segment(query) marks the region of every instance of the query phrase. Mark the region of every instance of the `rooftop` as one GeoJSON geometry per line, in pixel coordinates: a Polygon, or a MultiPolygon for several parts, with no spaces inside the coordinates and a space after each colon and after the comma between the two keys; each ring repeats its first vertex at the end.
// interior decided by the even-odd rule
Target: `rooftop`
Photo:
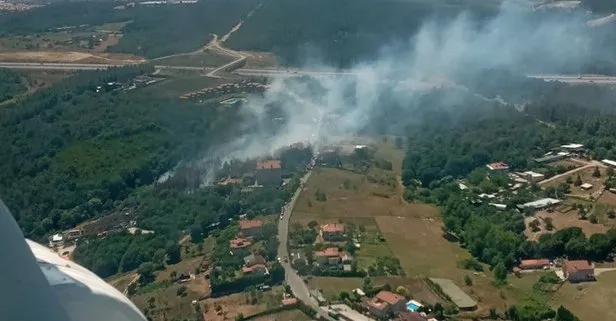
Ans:
{"type": "Polygon", "coordinates": [[[345,230],[345,226],[342,224],[326,224],[321,226],[321,230],[324,232],[334,233],[337,232],[344,232],[345,230]]]}
{"type": "Polygon", "coordinates": [[[582,144],[578,144],[572,143],[570,144],[562,145],[561,148],[570,149],[577,149],[582,148],[585,146],[582,144]]]}
{"type": "Polygon", "coordinates": [[[243,267],[242,269],[243,273],[250,273],[254,271],[254,270],[261,269],[267,269],[265,265],[263,264],[256,264],[249,267],[243,267]]]}
{"type": "Polygon", "coordinates": [[[612,166],[616,166],[616,161],[611,160],[607,159],[603,159],[605,160],[600,161],[608,165],[612,166]]]}
{"type": "Polygon", "coordinates": [[[527,171],[525,172],[524,173],[524,174],[529,175],[533,177],[541,177],[545,176],[543,174],[531,171],[527,171]]]}
{"type": "Polygon", "coordinates": [[[326,249],[322,251],[317,251],[315,252],[315,256],[320,256],[335,257],[340,255],[339,251],[337,247],[331,247],[326,249]]]}
{"type": "Polygon", "coordinates": [[[491,163],[486,166],[491,170],[497,170],[508,169],[509,167],[506,163],[502,162],[494,162],[496,163],[491,163]]]}
{"type": "Polygon", "coordinates": [[[465,309],[477,307],[477,302],[474,300],[454,283],[454,282],[448,279],[436,278],[429,278],[430,281],[439,285],[442,289],[445,294],[450,297],[453,303],[459,308],[465,309]]]}
{"type": "Polygon", "coordinates": [[[258,220],[241,220],[239,221],[240,229],[243,229],[241,230],[259,227],[262,227],[263,223],[262,221],[258,220]]]}
{"type": "Polygon", "coordinates": [[[580,188],[583,189],[590,189],[594,186],[592,184],[588,183],[584,183],[580,185],[580,188]]]}
{"type": "Polygon", "coordinates": [[[521,260],[521,262],[519,266],[523,268],[525,267],[542,266],[546,266],[550,264],[550,261],[547,259],[529,259],[527,260],[521,260]]]}
{"type": "Polygon", "coordinates": [[[576,260],[572,261],[566,261],[564,265],[564,266],[568,272],[574,272],[582,270],[589,270],[594,269],[593,265],[588,261],[584,260],[576,260]]]}
{"type": "Polygon", "coordinates": [[[293,305],[297,303],[297,299],[295,298],[286,298],[282,300],[282,305],[286,306],[287,305],[293,305]]]}
{"type": "Polygon", "coordinates": [[[281,161],[279,160],[269,160],[267,161],[257,162],[256,168],[257,170],[270,169],[280,169],[281,167],[281,161]]]}
{"type": "Polygon", "coordinates": [[[535,201],[529,202],[518,206],[524,208],[530,207],[533,208],[540,208],[548,206],[557,204],[561,202],[560,200],[551,198],[543,198],[545,199],[540,199],[535,201]]]}
{"type": "Polygon", "coordinates": [[[397,303],[402,300],[405,300],[405,298],[399,295],[392,292],[386,291],[380,291],[376,296],[376,298],[382,301],[392,305],[397,303]]]}

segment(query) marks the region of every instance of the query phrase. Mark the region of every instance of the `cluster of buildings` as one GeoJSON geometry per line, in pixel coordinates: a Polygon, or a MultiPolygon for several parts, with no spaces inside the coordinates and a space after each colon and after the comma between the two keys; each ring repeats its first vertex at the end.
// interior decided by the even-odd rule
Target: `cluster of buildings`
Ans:
{"type": "Polygon", "coordinates": [[[234,253],[239,250],[247,248],[251,246],[253,238],[258,237],[262,235],[263,222],[259,220],[240,220],[239,223],[240,230],[237,236],[233,239],[229,241],[229,245],[232,252],[234,253]]]}
{"type": "MultiPolygon", "coordinates": [[[[595,281],[595,269],[594,264],[586,260],[568,260],[562,263],[562,269],[556,273],[564,280],[574,283],[589,281],[595,281]]],[[[529,259],[527,260],[522,260],[516,269],[515,267],[513,272],[517,275],[522,271],[543,270],[554,269],[554,263],[547,259],[529,259]]]]}
{"type": "Polygon", "coordinates": [[[329,306],[329,314],[340,320],[353,321],[375,321],[375,318],[380,320],[387,319],[397,321],[437,321],[433,318],[428,318],[426,313],[415,311],[422,306],[419,302],[413,300],[407,301],[405,297],[389,291],[380,291],[373,298],[366,297],[364,292],[357,288],[354,292],[361,296],[361,306],[362,312],[353,309],[345,304],[337,304],[329,306]]]}
{"type": "Polygon", "coordinates": [[[266,91],[270,87],[269,85],[252,81],[244,80],[239,82],[222,84],[215,87],[210,87],[201,89],[197,91],[184,94],[180,96],[180,99],[191,99],[202,98],[207,99],[216,97],[221,95],[230,94],[260,93],[266,91]]]}

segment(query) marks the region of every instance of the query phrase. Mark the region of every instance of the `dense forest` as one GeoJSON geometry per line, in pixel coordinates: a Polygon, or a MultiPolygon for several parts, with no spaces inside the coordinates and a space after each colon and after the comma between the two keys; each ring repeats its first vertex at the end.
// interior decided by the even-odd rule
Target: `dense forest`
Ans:
{"type": "Polygon", "coordinates": [[[228,124],[238,119],[228,116],[236,112],[231,108],[220,112],[212,108],[195,108],[190,104],[144,92],[115,90],[96,93],[96,86],[112,81],[129,83],[135,75],[148,71],[148,66],[100,72],[84,73],[0,109],[0,134],[6,142],[0,150],[0,154],[5,161],[0,165],[1,176],[0,193],[28,237],[38,238],[54,230],[64,229],[114,208],[117,201],[123,200],[137,187],[149,184],[184,158],[206,150],[210,143],[202,137],[220,137],[232,127],[228,124]]]}
{"type": "Polygon", "coordinates": [[[131,53],[149,58],[153,58],[173,54],[193,51],[202,47],[212,38],[212,34],[216,34],[221,37],[228,32],[258,5],[256,0],[211,0],[189,5],[176,5],[129,9],[132,21],[122,31],[124,35],[117,46],[112,47],[110,51],[131,53]]]}
{"type": "Polygon", "coordinates": [[[12,70],[6,69],[0,69],[0,103],[11,99],[20,94],[24,93],[27,89],[25,85],[21,74],[12,70]]]}
{"type": "Polygon", "coordinates": [[[342,67],[348,67],[359,61],[376,57],[383,45],[407,40],[411,36],[415,34],[423,21],[431,17],[447,18],[464,11],[473,11],[479,18],[496,13],[497,7],[437,4],[425,2],[403,1],[342,0],[338,1],[310,0],[287,1],[281,0],[269,0],[264,2],[261,8],[229,39],[228,44],[235,49],[274,52],[285,64],[299,64],[317,57],[328,63],[342,67]]]}

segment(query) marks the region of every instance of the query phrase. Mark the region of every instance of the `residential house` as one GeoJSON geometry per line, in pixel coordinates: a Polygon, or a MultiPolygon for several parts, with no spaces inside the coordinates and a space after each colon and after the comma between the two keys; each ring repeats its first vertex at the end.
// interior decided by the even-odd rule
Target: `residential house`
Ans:
{"type": "Polygon", "coordinates": [[[386,318],[400,312],[406,311],[405,298],[399,295],[392,292],[386,291],[380,291],[373,299],[366,301],[366,306],[370,313],[379,318],[386,318]]]}
{"type": "Polygon", "coordinates": [[[58,246],[62,246],[64,242],[63,236],[60,234],[54,234],[48,238],[49,243],[49,247],[52,248],[58,246]]]}
{"type": "Polygon", "coordinates": [[[572,261],[566,261],[563,267],[563,272],[564,276],[568,281],[572,282],[576,282],[591,281],[595,280],[594,272],[594,268],[593,264],[585,260],[576,260],[572,261]]]}
{"type": "Polygon", "coordinates": [[[335,242],[337,242],[344,241],[344,237],[345,227],[343,224],[326,224],[321,226],[320,233],[324,241],[335,242]]]}
{"type": "Polygon", "coordinates": [[[264,256],[251,254],[243,258],[246,267],[247,266],[252,266],[258,264],[265,264],[266,262],[265,258],[263,257],[264,256]]]}
{"type": "Polygon", "coordinates": [[[340,253],[337,247],[331,247],[321,251],[317,251],[314,253],[314,257],[317,262],[321,265],[336,265],[341,263],[341,260],[340,253]]]}
{"type": "Polygon", "coordinates": [[[406,311],[402,311],[404,312],[399,313],[396,319],[393,320],[397,321],[426,321],[428,320],[424,316],[417,312],[406,311]]]}
{"type": "Polygon", "coordinates": [[[530,259],[526,260],[521,260],[519,267],[521,270],[525,270],[542,269],[546,267],[550,266],[550,261],[547,259],[530,259]]]}
{"type": "Polygon", "coordinates": [[[230,247],[233,252],[237,250],[242,249],[249,247],[252,243],[250,239],[246,238],[238,237],[238,238],[230,240],[230,247]]]}
{"type": "Polygon", "coordinates": [[[584,151],[584,146],[583,144],[579,144],[571,143],[573,144],[568,144],[560,146],[561,149],[568,152],[580,152],[584,151]]]}
{"type": "Polygon", "coordinates": [[[522,175],[526,180],[532,183],[536,183],[545,179],[545,178],[544,174],[539,173],[531,171],[525,171],[527,172],[523,172],[522,175]]]}
{"type": "Polygon", "coordinates": [[[263,222],[259,220],[240,220],[239,223],[240,228],[240,232],[243,236],[248,237],[257,237],[262,235],[262,232],[263,222]]]}
{"type": "Polygon", "coordinates": [[[267,267],[263,264],[256,264],[251,266],[242,268],[242,272],[245,274],[258,275],[264,275],[269,273],[267,267]]]}
{"type": "Polygon", "coordinates": [[[257,162],[255,175],[256,183],[260,185],[280,185],[282,182],[282,177],[281,160],[268,160],[270,161],[257,162]]]}
{"type": "Polygon", "coordinates": [[[490,171],[495,172],[506,172],[509,170],[509,166],[506,163],[502,162],[494,162],[496,163],[491,163],[486,165],[486,166],[490,171]]]}
{"type": "Polygon", "coordinates": [[[558,204],[562,202],[558,199],[548,198],[544,198],[538,200],[522,204],[517,206],[519,209],[530,208],[537,210],[550,207],[558,204]]]}

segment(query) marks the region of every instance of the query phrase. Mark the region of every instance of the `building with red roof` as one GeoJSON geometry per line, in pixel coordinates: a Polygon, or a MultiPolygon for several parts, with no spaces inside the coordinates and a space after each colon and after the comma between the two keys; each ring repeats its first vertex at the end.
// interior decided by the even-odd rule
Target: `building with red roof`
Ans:
{"type": "Polygon", "coordinates": [[[243,267],[241,271],[245,274],[259,275],[263,275],[268,273],[267,267],[263,264],[255,264],[255,265],[243,267]]]}
{"type": "Polygon", "coordinates": [[[568,281],[573,282],[591,281],[595,280],[594,271],[594,265],[586,260],[576,260],[572,261],[566,261],[563,267],[563,272],[564,276],[568,281]]]}
{"type": "Polygon", "coordinates": [[[335,242],[344,241],[344,237],[345,227],[343,224],[324,224],[326,225],[322,225],[320,229],[320,233],[322,237],[325,241],[335,242]]]}
{"type": "Polygon", "coordinates": [[[257,162],[256,167],[255,177],[257,185],[280,185],[282,182],[282,175],[281,160],[269,160],[267,161],[257,162]]]}
{"type": "Polygon", "coordinates": [[[370,313],[379,318],[385,318],[390,317],[400,312],[406,311],[405,298],[395,293],[388,291],[380,291],[374,298],[365,302],[365,304],[370,313]]]}
{"type": "Polygon", "coordinates": [[[317,262],[322,265],[335,265],[340,263],[341,262],[341,258],[339,249],[336,247],[331,247],[329,248],[325,248],[327,249],[321,251],[317,251],[314,253],[314,257],[317,262]]]}
{"type": "Polygon", "coordinates": [[[509,165],[503,162],[494,162],[496,163],[491,163],[486,165],[489,170],[492,171],[502,171],[504,172],[509,170],[509,165]]]}
{"type": "Polygon", "coordinates": [[[261,220],[240,220],[239,222],[240,230],[241,234],[247,237],[257,237],[262,235],[262,231],[263,223],[261,220]]]}
{"type": "Polygon", "coordinates": [[[529,259],[525,260],[521,260],[521,262],[519,266],[520,269],[525,270],[538,269],[542,269],[545,267],[550,266],[550,261],[547,259],[529,259]]]}

